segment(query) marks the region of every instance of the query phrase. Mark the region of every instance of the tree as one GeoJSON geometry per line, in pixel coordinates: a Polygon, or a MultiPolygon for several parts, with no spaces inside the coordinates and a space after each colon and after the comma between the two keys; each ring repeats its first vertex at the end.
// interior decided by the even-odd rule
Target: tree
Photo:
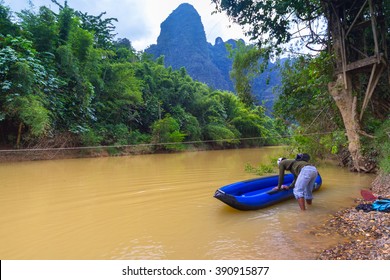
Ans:
{"type": "Polygon", "coordinates": [[[92,34],[88,31],[78,27],[74,28],[70,34],[69,42],[72,48],[73,53],[77,59],[80,65],[81,66],[85,64],[92,49],[93,43],[93,34],[92,34]]]}
{"type": "Polygon", "coordinates": [[[48,52],[53,54],[58,45],[58,27],[56,15],[48,8],[43,6],[44,7],[40,7],[38,15],[30,10],[24,10],[20,13],[18,15],[21,20],[21,25],[24,31],[28,31],[26,35],[33,43],[33,47],[39,52],[43,53],[48,52]]]}
{"type": "MultiPolygon", "coordinates": [[[[261,106],[246,106],[237,96],[230,92],[215,91],[206,85],[192,79],[185,68],[175,70],[171,67],[165,68],[163,55],[155,61],[145,53],[136,53],[128,39],[120,39],[113,43],[111,24],[112,19],[105,21],[100,17],[95,17],[75,11],[67,5],[67,1],[62,5],[53,0],[59,7],[59,14],[54,13],[46,7],[41,7],[37,13],[27,9],[17,14],[19,19],[13,19],[10,10],[0,5],[0,14],[1,32],[8,31],[7,37],[0,33],[0,122],[1,138],[4,143],[27,144],[48,143],[46,137],[62,141],[61,134],[71,135],[72,143],[88,145],[122,145],[152,142],[158,144],[158,148],[179,150],[184,148],[183,141],[197,141],[208,140],[222,147],[240,144],[239,137],[267,136],[275,132],[273,124],[265,115],[261,106]]],[[[247,69],[236,67],[244,73],[247,69]]],[[[244,55],[242,61],[247,62],[244,55]]]]}
{"type": "MultiPolygon", "coordinates": [[[[60,9],[60,11],[58,16],[59,32],[59,36],[60,44],[66,44],[69,38],[69,35],[71,31],[74,21],[74,10],[69,7],[68,8],[67,1],[65,1],[65,5],[63,6],[59,5],[60,9]]],[[[59,4],[56,1],[52,0],[52,2],[59,4]]]]}
{"type": "Polygon", "coordinates": [[[47,101],[43,93],[46,88],[52,88],[52,83],[53,77],[45,71],[45,69],[40,60],[36,58],[36,53],[32,48],[32,42],[19,37],[13,37],[9,35],[5,38],[1,36],[0,45],[0,86],[2,94],[0,96],[0,121],[7,121],[11,123],[16,123],[17,133],[9,133],[16,135],[16,146],[19,147],[23,131],[23,127],[27,127],[29,134],[35,137],[39,137],[47,132],[50,126],[50,119],[49,112],[45,107],[47,101]]]}
{"type": "Polygon", "coordinates": [[[328,85],[329,91],[341,113],[349,143],[348,147],[352,158],[352,170],[368,172],[374,169],[375,165],[370,163],[362,148],[362,137],[373,137],[365,131],[363,116],[367,110],[367,106],[375,90],[379,91],[377,85],[389,62],[388,54],[390,49],[387,44],[389,40],[389,31],[386,26],[389,20],[390,11],[388,1],[375,0],[353,2],[349,1],[337,7],[332,1],[328,3],[324,1],[323,5],[328,23],[329,34],[333,40],[330,49],[335,58],[334,80],[328,85]],[[361,28],[367,25],[369,28],[361,28]]]}
{"type": "Polygon", "coordinates": [[[116,55],[118,60],[122,61],[135,62],[139,59],[138,58],[136,54],[136,50],[132,47],[131,42],[126,38],[119,38],[118,40],[114,42],[114,47],[116,55]]]}
{"type": "Polygon", "coordinates": [[[334,57],[334,78],[328,85],[329,93],[333,98],[342,116],[349,143],[349,150],[352,162],[352,169],[358,171],[371,171],[373,166],[366,166],[367,160],[362,151],[360,136],[367,133],[362,132],[362,115],[367,108],[367,104],[389,60],[386,54],[390,51],[387,44],[389,40],[389,31],[385,27],[389,22],[390,14],[389,1],[375,0],[339,1],[335,0],[327,1],[308,1],[304,0],[288,1],[281,0],[275,1],[263,1],[245,0],[241,1],[225,0],[211,0],[215,3],[217,11],[225,11],[231,19],[246,28],[246,34],[256,41],[263,50],[266,58],[282,52],[284,44],[291,42],[296,37],[300,39],[303,45],[314,51],[316,44],[320,49],[329,51],[334,57]],[[361,70],[367,70],[367,66],[372,68],[370,80],[360,84],[355,81],[363,76],[361,70]],[[358,103],[360,99],[362,103],[359,120],[358,103]],[[360,46],[365,46],[364,51],[356,49],[360,46]],[[365,26],[372,27],[372,30],[364,29],[365,26]],[[325,23],[325,28],[319,28],[323,23],[325,23]],[[365,93],[363,85],[368,85],[365,93]],[[356,93],[363,97],[359,99],[356,93]]]}
{"type": "Polygon", "coordinates": [[[127,125],[130,127],[131,122],[135,121],[138,114],[136,111],[137,107],[142,103],[142,96],[140,88],[141,81],[135,77],[133,68],[130,63],[122,62],[124,63],[112,63],[108,65],[103,69],[104,73],[104,88],[97,97],[96,103],[98,113],[97,117],[107,123],[116,124],[122,123],[127,125]]]}
{"type": "Polygon", "coordinates": [[[264,51],[264,56],[268,58],[272,55],[281,53],[283,50],[283,44],[287,43],[296,37],[304,27],[313,32],[303,36],[300,39],[308,46],[324,43],[324,34],[318,34],[314,32],[319,23],[324,16],[321,4],[322,1],[313,1],[301,0],[293,1],[285,0],[267,1],[245,0],[238,1],[234,0],[211,0],[215,5],[218,12],[224,11],[235,22],[243,26],[244,32],[252,41],[256,42],[264,51]]]}
{"type": "Polygon", "coordinates": [[[12,15],[9,8],[5,6],[2,5],[2,2],[0,2],[0,32],[3,36],[10,35],[17,36],[20,32],[20,30],[17,24],[13,23],[12,19],[11,21],[12,15]]]}
{"type": "Polygon", "coordinates": [[[86,13],[76,12],[76,14],[81,20],[81,28],[90,32],[94,35],[95,43],[96,47],[108,49],[112,47],[113,42],[113,38],[117,35],[112,33],[115,29],[113,21],[117,22],[118,20],[116,18],[112,18],[102,19],[106,12],[101,13],[99,16],[93,16],[86,13]]]}
{"type": "Polygon", "coordinates": [[[261,50],[253,46],[246,46],[244,42],[238,40],[236,48],[231,48],[230,45],[227,45],[230,53],[230,57],[233,58],[233,62],[232,69],[230,73],[230,76],[233,80],[235,84],[235,89],[240,100],[248,106],[253,105],[255,100],[252,91],[251,79],[255,78],[255,74],[259,73],[259,60],[262,55],[261,50]]]}
{"type": "Polygon", "coordinates": [[[198,120],[193,116],[190,113],[186,112],[184,108],[179,105],[176,105],[172,110],[172,117],[176,119],[178,121],[180,129],[186,136],[186,140],[191,141],[199,141],[201,138],[201,129],[198,120]]]}
{"type": "Polygon", "coordinates": [[[332,77],[332,58],[324,52],[320,55],[314,58],[308,56],[304,56],[286,61],[283,68],[282,75],[282,84],[279,90],[279,97],[277,101],[274,105],[274,115],[280,118],[290,126],[295,126],[298,122],[299,126],[293,135],[292,145],[296,150],[308,152],[313,155],[322,156],[330,153],[336,154],[345,149],[345,145],[347,141],[343,127],[343,123],[339,112],[332,98],[328,92],[328,84],[332,77]],[[332,132],[329,134],[324,134],[324,132],[332,132]]]}
{"type": "Polygon", "coordinates": [[[172,117],[168,114],[165,118],[156,121],[152,126],[152,130],[153,142],[157,145],[162,145],[165,149],[170,150],[180,150],[184,148],[180,143],[184,140],[185,136],[180,130],[179,123],[172,117]]]}

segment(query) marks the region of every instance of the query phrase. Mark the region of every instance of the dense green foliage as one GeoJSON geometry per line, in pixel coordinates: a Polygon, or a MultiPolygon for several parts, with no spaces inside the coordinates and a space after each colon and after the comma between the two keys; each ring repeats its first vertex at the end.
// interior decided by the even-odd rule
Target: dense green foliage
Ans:
{"type": "Polygon", "coordinates": [[[302,56],[285,64],[282,74],[282,86],[279,88],[280,92],[279,100],[275,103],[275,115],[283,119],[296,129],[291,144],[301,152],[306,151],[313,155],[324,156],[328,154],[336,154],[341,150],[346,147],[347,140],[342,131],[342,121],[339,115],[337,108],[328,92],[327,87],[331,77],[331,60],[329,56],[324,53],[316,58],[302,56]]]}
{"type": "MultiPolygon", "coordinates": [[[[306,152],[321,157],[333,154],[339,157],[340,161],[344,160],[345,152],[348,147],[348,141],[342,119],[333,99],[328,93],[327,87],[331,78],[332,68],[331,57],[325,52],[314,58],[302,56],[284,66],[282,74],[283,78],[279,98],[275,105],[275,115],[286,121],[294,130],[290,145],[295,152],[306,152]]],[[[386,173],[390,173],[390,150],[389,111],[390,97],[388,85],[386,80],[382,80],[378,87],[378,94],[373,97],[372,102],[373,106],[368,111],[366,117],[362,123],[363,129],[373,136],[362,135],[363,151],[369,159],[377,162],[381,170],[386,173]]]]}
{"type": "MultiPolygon", "coordinates": [[[[294,136],[291,143],[296,150],[309,152],[315,155],[337,154],[344,163],[349,151],[352,156],[353,168],[358,171],[372,171],[372,163],[369,169],[364,169],[365,165],[369,166],[370,162],[377,163],[383,171],[389,172],[390,161],[388,144],[390,140],[390,135],[383,125],[388,124],[390,103],[390,95],[388,75],[382,75],[370,100],[370,107],[362,108],[362,106],[370,76],[365,73],[357,71],[349,76],[352,84],[349,88],[348,94],[344,95],[336,88],[329,89],[334,86],[337,72],[335,68],[342,64],[339,54],[340,45],[334,35],[353,24],[356,20],[366,18],[369,23],[370,13],[360,14],[368,1],[308,1],[304,0],[288,1],[283,0],[263,1],[245,0],[241,1],[225,0],[212,0],[219,12],[224,12],[235,22],[241,25],[249,36],[253,39],[262,50],[264,59],[280,54],[288,43],[295,43],[313,50],[312,46],[319,50],[315,56],[305,56],[293,59],[285,66],[278,100],[275,105],[275,114],[294,130],[294,136]],[[336,5],[344,9],[337,10],[336,5]],[[359,112],[363,118],[357,118],[359,112]],[[352,124],[357,125],[351,130],[352,124]]],[[[388,67],[388,55],[390,48],[390,39],[388,26],[389,20],[390,2],[378,0],[373,2],[377,18],[386,23],[380,31],[383,50],[388,67]]],[[[349,28],[350,33],[346,44],[350,44],[347,54],[359,44],[364,45],[364,51],[372,55],[375,50],[373,31],[357,28],[349,28]]],[[[368,56],[361,51],[351,61],[368,56]]]]}
{"type": "MultiPolygon", "coordinates": [[[[263,107],[245,104],[231,92],[214,90],[202,83],[194,81],[184,68],[177,70],[164,66],[164,56],[155,61],[145,53],[136,53],[128,39],[113,40],[113,18],[103,19],[104,12],[96,17],[71,9],[66,2],[63,6],[54,1],[59,7],[58,15],[46,7],[41,7],[38,11],[26,10],[17,15],[18,21],[12,21],[12,12],[0,3],[0,143],[9,147],[33,146],[38,141],[47,143],[50,148],[50,139],[55,139],[65,134],[71,136],[73,145],[94,146],[112,146],[144,144],[151,145],[154,149],[179,150],[185,148],[184,142],[190,142],[194,145],[208,144],[218,147],[234,147],[240,145],[257,145],[276,144],[284,130],[265,114],[263,107]]],[[[52,141],[58,145],[65,144],[52,141]]]]}
{"type": "Polygon", "coordinates": [[[379,151],[379,165],[382,172],[386,174],[390,174],[390,141],[388,140],[390,136],[390,118],[388,118],[388,120],[379,125],[379,127],[376,131],[376,139],[371,144],[374,144],[374,150],[379,151]],[[380,147],[379,149],[377,148],[380,147]]]}
{"type": "Polygon", "coordinates": [[[242,41],[238,41],[236,48],[229,47],[230,51],[230,54],[233,58],[233,63],[232,70],[230,73],[231,78],[234,80],[235,87],[237,94],[240,98],[245,104],[250,105],[254,103],[254,96],[252,90],[252,81],[259,73],[261,69],[259,66],[259,61],[262,55],[261,49],[251,46],[246,46],[242,41]]]}
{"type": "Polygon", "coordinates": [[[323,34],[314,33],[320,29],[323,11],[320,1],[316,0],[312,1],[302,0],[297,0],[293,1],[287,0],[265,1],[245,0],[238,1],[232,0],[212,0],[219,12],[223,11],[235,22],[244,27],[245,34],[250,37],[253,41],[257,42],[260,47],[264,49],[264,54],[268,56],[282,51],[284,43],[288,43],[297,36],[298,31],[305,27],[311,33],[300,37],[301,42],[307,46],[323,43],[323,34]]]}

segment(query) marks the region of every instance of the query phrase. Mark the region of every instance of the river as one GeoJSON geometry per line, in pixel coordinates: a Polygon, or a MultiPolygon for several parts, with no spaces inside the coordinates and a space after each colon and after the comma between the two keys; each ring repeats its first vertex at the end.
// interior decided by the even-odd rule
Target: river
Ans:
{"type": "Polygon", "coordinates": [[[271,207],[255,211],[237,211],[212,197],[216,189],[229,183],[257,177],[245,171],[245,164],[256,166],[261,162],[268,163],[270,157],[283,156],[283,149],[279,147],[265,147],[263,148],[142,155],[114,157],[22,162],[0,162],[0,259],[14,259],[103,260],[112,259],[181,260],[268,259],[272,260],[315,259],[321,250],[340,241],[340,236],[315,236],[311,231],[325,222],[330,215],[343,208],[354,205],[354,198],[359,196],[360,189],[369,187],[373,179],[372,175],[352,173],[332,163],[321,163],[318,167],[323,179],[322,189],[314,193],[313,205],[305,212],[300,211],[296,200],[290,200],[271,207]]]}

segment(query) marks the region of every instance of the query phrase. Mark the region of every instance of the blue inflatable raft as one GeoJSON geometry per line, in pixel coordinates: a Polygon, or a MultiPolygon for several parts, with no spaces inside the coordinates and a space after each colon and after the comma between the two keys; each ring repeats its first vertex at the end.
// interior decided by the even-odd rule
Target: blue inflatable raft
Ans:
{"type": "MultiPolygon", "coordinates": [[[[263,177],[234,183],[224,186],[216,190],[214,197],[234,208],[240,210],[257,210],[277,203],[294,197],[293,193],[293,189],[285,190],[274,190],[272,189],[278,185],[278,175],[271,176],[263,177]]],[[[285,174],[283,185],[290,185],[294,178],[293,174],[285,174]]],[[[322,179],[319,174],[316,179],[313,191],[318,190],[322,184],[322,179]]]]}

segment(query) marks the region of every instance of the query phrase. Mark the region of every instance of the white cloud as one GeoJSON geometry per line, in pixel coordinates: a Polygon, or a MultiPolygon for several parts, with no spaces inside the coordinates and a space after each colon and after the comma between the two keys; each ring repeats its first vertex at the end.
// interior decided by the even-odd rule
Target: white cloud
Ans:
{"type": "MultiPolygon", "coordinates": [[[[224,40],[244,38],[240,27],[229,22],[226,15],[222,14],[211,14],[214,10],[214,6],[211,1],[189,0],[168,0],[166,1],[156,0],[76,0],[68,0],[68,5],[72,8],[96,16],[103,12],[106,12],[105,18],[110,17],[117,18],[118,22],[114,24],[119,38],[128,38],[132,43],[133,47],[138,50],[142,50],[152,44],[156,43],[160,30],[160,24],[182,3],[188,3],[194,6],[200,15],[205,29],[206,36],[208,41],[213,44],[216,37],[220,37],[224,40]]],[[[29,0],[4,0],[4,4],[10,7],[12,11],[16,12],[29,7],[29,0]]],[[[44,5],[49,7],[57,12],[57,5],[48,0],[31,0],[36,8],[44,5]]],[[[64,4],[64,0],[57,0],[59,4],[64,4]]]]}

